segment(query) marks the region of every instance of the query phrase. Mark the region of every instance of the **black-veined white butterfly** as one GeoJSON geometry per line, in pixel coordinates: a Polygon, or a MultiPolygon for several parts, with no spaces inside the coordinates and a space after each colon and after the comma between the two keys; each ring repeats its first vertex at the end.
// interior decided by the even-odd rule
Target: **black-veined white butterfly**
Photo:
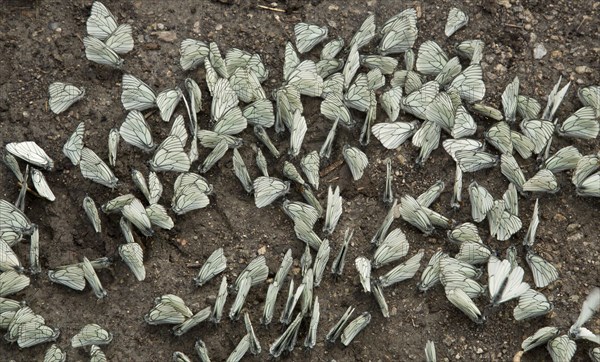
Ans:
{"type": "Polygon", "coordinates": [[[91,61],[99,64],[106,65],[119,69],[123,66],[124,60],[109,46],[100,40],[93,37],[88,36],[84,37],[83,41],[85,48],[86,54],[86,58],[91,61]]]}
{"type": "Polygon", "coordinates": [[[438,44],[433,41],[429,40],[421,44],[417,55],[416,64],[416,69],[421,73],[427,75],[437,75],[445,65],[448,60],[446,53],[442,50],[438,44]]]}
{"type": "Polygon", "coordinates": [[[552,326],[543,327],[536,331],[533,335],[528,337],[522,342],[521,347],[525,353],[526,352],[534,348],[546,343],[555,337],[559,334],[559,329],[552,326]]]}
{"type": "Polygon", "coordinates": [[[391,160],[389,157],[386,161],[386,174],[384,191],[383,196],[383,201],[388,204],[392,204],[394,201],[393,191],[392,186],[393,177],[392,173],[391,160]]]}
{"type": "Polygon", "coordinates": [[[488,105],[481,103],[474,103],[471,105],[471,109],[476,112],[480,115],[489,118],[499,121],[503,121],[503,116],[502,112],[498,109],[488,105]]]}
{"type": "Polygon", "coordinates": [[[538,101],[534,98],[522,95],[519,94],[517,98],[517,113],[524,119],[537,119],[541,110],[541,106],[538,101]]]}
{"type": "Polygon", "coordinates": [[[323,231],[328,234],[332,234],[342,214],[342,208],[343,200],[340,195],[340,191],[339,186],[335,188],[335,192],[330,185],[328,192],[326,215],[325,222],[323,227],[323,231]]]}
{"type": "Polygon", "coordinates": [[[526,182],[525,177],[521,168],[518,164],[516,160],[512,155],[508,154],[501,154],[501,173],[513,184],[514,184],[519,191],[523,191],[523,186],[526,182]]]}
{"type": "Polygon", "coordinates": [[[510,135],[513,146],[513,150],[516,150],[523,159],[527,159],[531,157],[535,147],[533,141],[526,136],[518,132],[511,130],[510,135]]]}
{"type": "Polygon", "coordinates": [[[353,120],[351,115],[341,96],[334,93],[329,93],[321,103],[320,109],[322,114],[327,118],[333,121],[337,120],[341,121],[343,125],[349,128],[355,126],[355,121],[353,120]]]}
{"type": "Polygon", "coordinates": [[[426,362],[436,362],[437,360],[435,345],[433,341],[428,340],[426,343],[425,350],[425,356],[426,362]]]}
{"type": "Polygon", "coordinates": [[[130,269],[138,281],[143,281],[146,276],[146,272],[145,268],[143,264],[143,252],[142,248],[139,244],[135,243],[128,243],[119,245],[118,251],[121,257],[126,264],[130,269]]]}
{"type": "Polygon", "coordinates": [[[297,156],[300,152],[301,148],[307,129],[306,121],[304,117],[300,114],[300,110],[296,110],[292,119],[290,126],[290,145],[288,153],[293,157],[297,156]]]}
{"type": "Polygon", "coordinates": [[[53,113],[58,114],[63,112],[76,102],[80,100],[84,97],[85,93],[85,88],[79,88],[71,84],[59,82],[55,82],[50,85],[48,89],[49,95],[49,99],[48,103],[53,113]]]}
{"type": "Polygon", "coordinates": [[[230,75],[227,70],[227,68],[218,46],[216,42],[209,42],[209,51],[208,56],[209,62],[214,70],[215,70],[219,77],[223,78],[228,79],[230,75]]]}
{"type": "Polygon", "coordinates": [[[45,198],[50,201],[54,201],[56,198],[49,185],[44,175],[40,170],[31,167],[30,173],[31,179],[33,184],[36,191],[41,197],[45,198]]]}
{"type": "Polygon", "coordinates": [[[316,64],[310,60],[305,60],[296,65],[285,78],[285,85],[291,85],[295,86],[300,94],[313,97],[320,97],[323,91],[323,78],[318,75],[316,64]]]}
{"type": "Polygon", "coordinates": [[[538,154],[546,147],[547,143],[551,140],[555,127],[554,123],[549,121],[541,120],[524,120],[520,125],[523,134],[529,138],[533,142],[534,146],[533,153],[538,154]]]}
{"type": "Polygon", "coordinates": [[[323,273],[326,267],[327,263],[329,259],[331,249],[329,245],[329,241],[327,239],[323,239],[319,248],[316,255],[313,268],[314,281],[313,282],[315,287],[320,285],[321,281],[322,281],[323,273]]]}
{"type": "Polygon", "coordinates": [[[270,204],[278,198],[284,195],[289,192],[290,184],[288,181],[285,182],[273,177],[260,176],[254,180],[253,185],[254,192],[255,198],[255,203],[256,207],[261,208],[270,204]]]}
{"type": "Polygon", "coordinates": [[[179,215],[186,213],[190,211],[206,207],[210,202],[207,194],[194,183],[193,183],[175,189],[175,193],[173,197],[171,205],[173,212],[179,215]]]}
{"type": "Polygon", "coordinates": [[[496,237],[499,241],[507,240],[518,231],[522,228],[522,223],[518,216],[509,212],[504,201],[505,200],[495,200],[493,206],[488,213],[487,216],[489,222],[490,232],[491,235],[496,237]]]}
{"type": "Polygon", "coordinates": [[[95,296],[99,299],[105,298],[107,296],[107,292],[103,287],[93,266],[89,260],[85,257],[83,257],[83,262],[81,263],[81,267],[83,270],[83,275],[86,280],[94,292],[95,296]]]}
{"type": "Polygon", "coordinates": [[[255,125],[259,125],[263,127],[268,128],[273,126],[275,122],[275,118],[272,101],[266,99],[259,99],[245,107],[242,111],[242,114],[246,119],[249,124],[255,125]]]}
{"type": "Polygon", "coordinates": [[[156,104],[160,111],[161,119],[165,122],[169,122],[172,115],[176,107],[183,96],[183,93],[179,87],[174,87],[176,88],[166,90],[159,93],[156,97],[156,104]]]}
{"type": "Polygon", "coordinates": [[[570,361],[575,354],[576,350],[576,343],[572,340],[566,335],[562,335],[551,340],[547,344],[547,349],[551,357],[553,362],[559,362],[570,361]]]}
{"type": "Polygon", "coordinates": [[[113,337],[112,333],[109,332],[97,324],[87,324],[76,334],[72,337],[71,342],[71,347],[76,348],[92,345],[102,345],[110,343],[112,341],[113,337]]]}
{"type": "Polygon", "coordinates": [[[232,157],[234,173],[238,179],[239,179],[247,193],[252,193],[253,189],[253,184],[244,161],[236,147],[233,151],[233,157],[232,157]]]}
{"type": "Polygon", "coordinates": [[[559,277],[557,269],[550,263],[538,255],[533,252],[530,249],[527,253],[526,260],[532,272],[535,285],[539,288],[543,288],[555,281],[559,277]]]}
{"type": "Polygon", "coordinates": [[[174,223],[170,216],[168,215],[165,207],[159,204],[154,203],[156,204],[152,204],[145,209],[147,215],[152,225],[159,227],[166,230],[170,230],[174,227],[174,223]]]}
{"type": "Polygon", "coordinates": [[[483,49],[485,44],[481,40],[477,39],[470,40],[466,40],[461,43],[456,47],[457,53],[463,57],[471,60],[471,65],[475,64],[479,64],[482,58],[483,54],[483,49]]]}
{"type": "Polygon", "coordinates": [[[432,203],[436,201],[444,190],[445,186],[444,182],[442,180],[438,180],[438,181],[428,188],[428,189],[418,196],[416,200],[419,205],[423,207],[429,207],[432,203]]]}
{"type": "Polygon", "coordinates": [[[357,335],[370,323],[371,319],[371,314],[368,312],[363,312],[362,314],[348,324],[344,329],[341,335],[341,342],[344,346],[348,346],[357,335]]]}
{"type": "Polygon", "coordinates": [[[266,99],[266,95],[257,76],[253,71],[246,67],[238,67],[229,79],[232,88],[236,93],[240,101],[247,103],[262,99],[266,99]]]}
{"type": "Polygon", "coordinates": [[[384,111],[388,117],[390,122],[395,122],[399,115],[400,108],[400,104],[402,97],[402,87],[396,86],[386,91],[381,95],[380,100],[381,106],[384,111]]]}
{"type": "Polygon", "coordinates": [[[338,253],[332,264],[332,274],[339,276],[342,274],[345,263],[345,257],[347,253],[349,244],[353,236],[353,230],[346,229],[344,236],[344,240],[339,252],[338,253]]]}
{"type": "Polygon", "coordinates": [[[500,159],[498,156],[482,151],[473,150],[475,151],[467,150],[459,150],[455,152],[455,158],[460,167],[463,172],[475,172],[483,169],[495,167],[499,163],[500,159]]]}
{"type": "Polygon", "coordinates": [[[278,337],[275,341],[270,347],[269,352],[274,358],[278,358],[285,351],[289,351],[293,350],[296,342],[296,338],[301,322],[303,318],[303,315],[300,311],[294,320],[287,328],[280,337],[278,337]]]}
{"type": "Polygon", "coordinates": [[[483,150],[484,146],[482,142],[472,139],[447,139],[442,144],[447,153],[457,162],[456,156],[456,152],[461,150],[466,151],[479,151],[483,150]]]}
{"type": "Polygon", "coordinates": [[[365,153],[358,149],[358,148],[347,145],[345,145],[343,151],[343,155],[346,162],[350,170],[355,181],[359,180],[363,175],[364,170],[368,164],[368,159],[365,153]]]}
{"type": "Polygon", "coordinates": [[[49,171],[53,168],[54,164],[52,159],[48,156],[42,148],[38,146],[35,142],[31,141],[25,141],[23,142],[14,142],[6,144],[6,150],[14,156],[22,159],[31,164],[42,168],[49,171]]]}
{"type": "Polygon", "coordinates": [[[149,219],[145,209],[143,205],[139,199],[135,198],[131,202],[126,205],[124,205],[121,211],[124,217],[128,220],[140,230],[145,236],[149,236],[153,235],[152,225],[149,219]]]}
{"type": "Polygon", "coordinates": [[[247,121],[238,105],[239,100],[235,92],[227,79],[222,78],[217,81],[213,93],[213,100],[211,106],[211,116],[215,124],[213,128],[213,131],[219,134],[234,135],[244,130],[247,126],[247,121]]]}
{"type": "Polygon", "coordinates": [[[597,110],[592,107],[582,107],[564,121],[557,130],[557,132],[560,136],[567,137],[585,139],[593,139],[597,138],[600,131],[600,123],[597,118],[598,118],[597,110]]]}
{"type": "Polygon", "coordinates": [[[462,311],[466,315],[474,322],[480,324],[484,322],[485,318],[482,314],[479,309],[470,297],[462,289],[456,288],[450,290],[446,290],[446,296],[449,301],[456,307],[462,311]]]}
{"type": "Polygon", "coordinates": [[[500,261],[496,256],[492,255],[489,259],[488,264],[488,286],[490,298],[493,305],[498,305],[512,299],[517,298],[530,289],[529,285],[522,281],[524,272],[520,265],[511,270],[511,266],[509,260],[504,260],[500,261]]]}
{"type": "Polygon", "coordinates": [[[379,69],[382,74],[388,75],[393,73],[398,64],[398,60],[394,58],[385,56],[377,55],[367,55],[363,56],[360,56],[360,64],[370,69],[379,69]]]}
{"type": "Polygon", "coordinates": [[[430,121],[425,121],[421,126],[415,133],[412,139],[413,145],[420,148],[419,155],[415,161],[417,165],[422,165],[429,157],[434,150],[438,148],[441,132],[441,127],[437,123],[430,121]]]}
{"type": "Polygon", "coordinates": [[[380,244],[376,250],[373,259],[373,267],[378,268],[404,257],[408,253],[409,245],[405,235],[398,227],[390,232],[380,244]]]}
{"type": "Polygon", "coordinates": [[[209,51],[208,44],[202,41],[193,39],[185,39],[181,42],[180,49],[180,65],[183,70],[189,70],[194,68],[199,65],[203,64],[208,56],[209,51]]]}
{"type": "Polygon", "coordinates": [[[95,152],[88,148],[84,147],[82,150],[80,164],[79,164],[81,172],[84,178],[86,178],[110,188],[116,187],[118,180],[111,169],[109,167],[95,152]]]}
{"type": "Polygon", "coordinates": [[[467,25],[469,19],[468,15],[461,10],[455,7],[450,9],[445,27],[445,34],[448,38],[455,33],[459,29],[467,25]]]}
{"type": "Polygon", "coordinates": [[[571,82],[568,82],[563,88],[559,90],[560,83],[562,82],[562,76],[560,76],[559,79],[548,96],[548,100],[545,108],[542,114],[541,119],[550,121],[555,119],[554,115],[562,102],[564,97],[570,86],[571,82]]]}
{"type": "Polygon", "coordinates": [[[309,326],[309,330],[304,343],[304,346],[312,349],[316,345],[316,341],[318,325],[320,316],[320,305],[318,300],[318,296],[316,296],[314,302],[312,309],[312,313],[310,322],[309,326]]]}
{"type": "Polygon", "coordinates": [[[542,192],[555,193],[559,191],[559,186],[557,180],[555,176],[550,170],[546,169],[542,169],[523,184],[523,191],[542,192]]]}
{"type": "Polygon", "coordinates": [[[263,176],[269,176],[267,160],[266,159],[260,148],[256,148],[256,164],[263,176]]]}
{"type": "Polygon", "coordinates": [[[315,150],[307,154],[301,159],[300,164],[301,168],[306,176],[309,183],[313,186],[315,190],[319,188],[319,173],[320,157],[317,151],[315,150]]]}
{"type": "Polygon", "coordinates": [[[375,20],[375,16],[376,15],[372,14],[368,16],[354,35],[349,44],[347,48],[352,48],[354,45],[358,49],[366,45],[374,38],[376,29],[375,20]]]}
{"type": "Polygon", "coordinates": [[[135,110],[142,111],[154,107],[156,100],[156,94],[147,84],[130,74],[123,74],[121,101],[126,110],[135,110]]]}
{"type": "Polygon", "coordinates": [[[383,55],[402,53],[412,48],[416,40],[418,34],[418,30],[416,25],[417,17],[415,9],[409,8],[386,21],[381,30],[382,38],[378,47],[379,53],[383,55]]]}
{"type": "Polygon", "coordinates": [[[455,178],[453,190],[453,195],[451,201],[451,208],[456,209],[460,208],[460,205],[462,201],[462,190],[463,186],[462,177],[462,170],[461,170],[459,165],[457,164],[455,168],[455,178]]]}
{"type": "Polygon", "coordinates": [[[440,92],[435,97],[428,105],[425,110],[425,117],[427,120],[435,123],[450,134],[454,126],[455,118],[455,110],[450,96],[444,92],[440,92]]]}
{"type": "Polygon", "coordinates": [[[421,265],[421,261],[425,252],[422,248],[416,254],[409,259],[403,263],[398,265],[388,272],[378,278],[378,283],[384,288],[389,286],[411,278],[417,273],[417,271],[421,265]]]}
{"type": "Polygon", "coordinates": [[[344,328],[348,322],[349,318],[353,313],[355,309],[354,307],[350,306],[341,317],[338,321],[329,331],[326,336],[326,340],[331,343],[334,343],[339,337],[342,333],[344,328]]]}
{"type": "Polygon", "coordinates": [[[472,223],[468,222],[455,226],[451,231],[450,229],[447,233],[448,238],[452,241],[458,243],[472,242],[477,243],[483,243],[479,235],[478,229],[476,225],[472,223]]]}
{"type": "MultiPolygon", "coordinates": [[[[436,76],[435,79],[441,86],[445,86],[458,76],[462,70],[459,58],[458,57],[454,57],[449,60],[446,63],[436,76]]],[[[460,96],[457,90],[453,89],[449,89],[450,91],[454,91],[456,95],[456,99],[460,101],[460,96]]],[[[456,106],[460,104],[460,102],[456,102],[455,105],[456,106]]]]}
{"type": "Polygon", "coordinates": [[[515,77],[512,82],[508,84],[504,91],[502,95],[502,102],[504,114],[506,121],[514,124],[518,105],[519,94],[519,78],[515,77]]]}
{"type": "Polygon", "coordinates": [[[577,186],[576,191],[577,195],[582,196],[596,197],[600,197],[600,172],[598,172],[581,181],[577,186]]]}
{"type": "Polygon", "coordinates": [[[326,44],[323,47],[320,54],[320,59],[323,60],[334,59],[344,47],[344,40],[341,38],[337,38],[330,41],[326,44]]]}
{"type": "Polygon", "coordinates": [[[485,137],[487,141],[499,151],[503,154],[513,154],[513,145],[511,137],[511,132],[510,127],[506,121],[500,121],[489,128],[485,133],[485,137]]]}
{"type": "Polygon", "coordinates": [[[105,40],[105,44],[117,54],[124,54],[129,52],[133,50],[134,44],[132,33],[132,29],[131,25],[127,24],[123,24],[118,26],[110,36],[105,40]]]}
{"type": "Polygon", "coordinates": [[[296,39],[296,47],[299,53],[305,53],[311,50],[315,46],[326,38],[328,33],[328,29],[326,26],[320,27],[316,25],[304,23],[297,23],[294,28],[295,35],[296,39]]]}
{"type": "Polygon", "coordinates": [[[545,160],[542,167],[549,170],[554,173],[555,173],[567,170],[575,169],[579,161],[582,157],[581,153],[573,146],[568,146],[562,148],[550,157],[545,160]]]}
{"type": "Polygon", "coordinates": [[[371,264],[370,260],[361,256],[355,259],[355,265],[360,277],[360,281],[363,287],[363,292],[371,292],[371,284],[370,280],[371,270],[371,264]]]}
{"type": "Polygon", "coordinates": [[[486,88],[482,78],[482,67],[478,64],[473,64],[466,68],[451,82],[450,87],[456,89],[459,93],[461,98],[468,103],[473,103],[482,100],[485,95],[486,88]]]}
{"type": "Polygon", "coordinates": [[[168,136],[157,148],[150,163],[150,168],[156,172],[164,171],[185,172],[189,171],[191,163],[181,144],[180,138],[176,136],[168,136]]]}
{"type": "Polygon", "coordinates": [[[515,320],[519,321],[544,315],[552,311],[553,307],[553,304],[549,302],[546,296],[540,292],[530,289],[519,297],[519,304],[514,308],[513,313],[515,320]]]}
{"type": "MultiPolygon", "coordinates": [[[[580,313],[577,319],[574,324],[570,327],[569,331],[569,335],[573,338],[578,339],[585,338],[583,339],[593,338],[593,336],[585,335],[590,333],[588,330],[582,327],[594,314],[600,310],[600,288],[594,287],[589,293],[582,305],[580,313]]],[[[597,339],[598,337],[594,338],[597,339]]]]}
{"type": "Polygon", "coordinates": [[[435,81],[431,81],[422,85],[418,90],[411,93],[407,91],[407,96],[401,99],[401,108],[405,111],[421,119],[426,120],[426,111],[427,107],[434,99],[439,92],[439,84],[435,81]]]}
{"type": "Polygon", "coordinates": [[[152,151],[155,147],[151,132],[141,112],[136,110],[132,110],[128,114],[125,120],[119,129],[119,133],[126,142],[147,152],[152,151]]]}

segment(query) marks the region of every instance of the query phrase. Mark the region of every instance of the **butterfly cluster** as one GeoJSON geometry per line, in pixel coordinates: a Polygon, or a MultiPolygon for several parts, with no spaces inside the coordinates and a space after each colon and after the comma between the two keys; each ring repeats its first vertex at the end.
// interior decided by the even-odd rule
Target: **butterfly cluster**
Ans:
{"type": "MultiPolygon", "coordinates": [[[[347,45],[343,38],[331,38],[327,27],[301,22],[294,26],[295,43],[286,42],[281,83],[268,95],[263,86],[270,75],[260,55],[234,48],[222,53],[217,43],[188,38],[181,41],[179,64],[184,72],[204,67],[204,82],[188,77],[181,83],[158,92],[140,78],[123,70],[124,61],[120,56],[133,50],[132,25],[121,23],[102,3],[95,1],[86,25],[88,35],[83,40],[87,60],[122,71],[120,100],[126,114],[120,126],[109,131],[105,158],[86,146],[85,122],[80,122],[64,144],[62,152],[81,172],[82,177],[113,190],[127,177],[114,175],[121,140],[148,156],[148,174],[132,167],[130,177],[141,197],[126,192],[99,205],[105,215],[116,215],[124,241],[115,251],[139,282],[146,278],[144,248],[139,235],[152,238],[160,229],[171,230],[176,225],[169,212],[178,216],[207,207],[216,200],[209,170],[230,160],[241,191],[251,194],[258,209],[278,204],[291,221],[296,237],[306,245],[299,263],[301,282],[294,282],[292,249],[288,249],[267,288],[260,324],[269,325],[274,321],[278,294],[289,279],[288,292],[279,318],[283,332],[269,347],[269,354],[276,358],[293,350],[301,333],[308,350],[317,345],[320,318],[319,287],[328,274],[334,278],[341,276],[355,230],[348,228],[331,263],[335,229],[344,215],[344,189],[328,182],[325,209],[318,197],[323,168],[336,156],[345,162],[353,180],[358,182],[369,168],[369,156],[364,152],[372,134],[386,150],[397,150],[409,141],[420,151],[414,163],[423,167],[440,144],[455,163],[451,209],[463,207],[463,173],[492,172],[498,167],[510,184],[500,199],[474,180],[468,186],[471,220],[457,221],[443,214],[435,203],[446,187],[441,179],[420,195],[394,195],[394,174],[390,157],[387,161],[383,200],[389,209],[372,240],[373,257],[359,256],[354,261],[362,292],[372,294],[384,318],[391,317],[383,290],[415,277],[428,250],[420,249],[400,263],[409,253],[409,237],[393,223],[400,218],[426,236],[445,229],[450,251],[435,249],[420,276],[417,289],[424,292],[441,284],[449,303],[480,325],[508,301],[519,300],[512,313],[517,322],[546,315],[554,308],[541,290],[559,279],[558,269],[534,250],[539,217],[539,197],[560,192],[559,172],[570,172],[578,196],[600,197],[600,152],[583,156],[572,144],[551,154],[553,136],[595,141],[600,133],[600,86],[581,87],[577,92],[582,107],[561,122],[556,114],[571,84],[562,87],[560,78],[550,93],[545,108],[533,97],[520,94],[520,80],[516,76],[501,95],[502,111],[482,102],[487,94],[481,64],[486,45],[480,40],[467,40],[457,45],[455,57],[448,54],[432,39],[418,45],[417,10],[410,8],[391,17],[377,30],[374,14],[367,17],[347,45]],[[513,241],[523,225],[519,212],[519,198],[536,195],[533,215],[522,243],[535,286],[524,283],[525,270],[519,265],[516,246],[510,246],[502,259],[488,241],[513,241]],[[315,97],[330,132],[317,150],[303,144],[313,120],[307,118],[302,97],[315,97]],[[171,127],[163,140],[155,140],[147,119],[155,115],[171,127]],[[170,205],[161,201],[163,190],[160,173],[176,173],[170,205]],[[252,179],[244,155],[249,147],[260,175],[252,179]],[[527,178],[522,165],[536,154],[538,170],[527,178]],[[240,136],[250,126],[259,146],[251,145],[240,136]],[[493,120],[479,140],[477,136],[479,119],[493,120]],[[300,58],[323,43],[318,60],[300,58]],[[203,111],[203,83],[211,97],[210,109],[203,111]],[[345,135],[339,156],[333,152],[337,134],[345,135]],[[286,157],[272,137],[288,139],[286,157]],[[479,224],[487,219],[489,240],[483,240],[479,224]],[[283,158],[281,170],[274,170],[268,160],[283,158]],[[358,139],[347,138],[360,123],[363,118],[358,139]],[[386,120],[376,123],[378,107],[383,111],[386,120]],[[393,263],[397,264],[377,277],[372,275],[393,263]],[[176,113],[181,102],[188,116],[176,113]],[[378,42],[372,54],[367,51],[374,40],[378,42]],[[209,153],[200,162],[201,146],[209,153]],[[487,286],[478,281],[487,272],[487,286]],[[293,199],[299,193],[304,201],[293,199]]],[[[0,201],[0,328],[7,329],[6,339],[22,348],[57,340],[60,332],[24,304],[5,298],[26,288],[31,282],[12,247],[25,236],[30,236],[29,272],[40,274],[39,229],[24,212],[27,192],[51,202],[57,200],[43,172],[53,172],[54,162],[34,140],[7,143],[2,158],[21,186],[16,202],[0,201]],[[17,158],[27,163],[23,174],[17,158]]],[[[227,299],[233,299],[227,316],[235,322],[243,314],[245,333],[227,360],[238,361],[248,353],[259,355],[263,350],[244,305],[252,287],[265,286],[270,272],[263,254],[251,260],[231,284],[223,275],[215,302],[194,313],[178,295],[166,294],[154,299],[154,306],[142,317],[148,325],[173,324],[172,333],[178,337],[205,323],[221,324],[227,299]]],[[[600,307],[600,288],[592,289],[569,333],[561,336],[557,327],[544,327],[522,343],[523,352],[546,343],[553,361],[570,361],[580,338],[600,345],[600,337],[583,326],[600,307]]],[[[97,275],[117,259],[106,257],[90,260],[83,255],[80,262],[47,269],[49,281],[82,292],[87,284],[99,300],[109,296],[97,275]]],[[[351,305],[324,337],[331,345],[339,339],[345,347],[371,323],[371,313],[365,310],[351,320],[356,308],[351,305]]],[[[107,360],[99,346],[109,344],[114,336],[97,324],[88,324],[70,340],[73,348],[89,346],[92,361],[107,360]]],[[[56,81],[49,86],[48,106],[58,115],[86,96],[84,88],[56,81]]],[[[218,248],[209,256],[193,280],[199,288],[228,269],[224,248],[218,248]]],[[[80,203],[95,233],[103,233],[102,217],[94,199],[87,194],[80,203]]],[[[451,8],[444,30],[447,38],[466,25],[470,18],[461,9],[451,8]]],[[[54,344],[47,351],[44,361],[65,361],[66,353],[54,344]]],[[[205,343],[199,338],[194,347],[201,361],[210,361],[205,343]]],[[[425,350],[426,361],[436,361],[435,344],[428,340],[425,350]]],[[[172,355],[175,361],[191,360],[179,350],[172,355]]],[[[590,351],[591,359],[600,361],[600,349],[590,351]]]]}

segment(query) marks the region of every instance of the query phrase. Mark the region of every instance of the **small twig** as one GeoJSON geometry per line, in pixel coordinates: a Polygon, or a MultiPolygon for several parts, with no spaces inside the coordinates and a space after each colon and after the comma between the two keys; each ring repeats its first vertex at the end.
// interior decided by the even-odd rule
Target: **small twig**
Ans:
{"type": "Polygon", "coordinates": [[[342,165],[344,161],[343,160],[339,160],[330,165],[320,172],[320,177],[323,177],[327,175],[337,168],[342,165]]]}
{"type": "Polygon", "coordinates": [[[516,28],[523,29],[523,26],[522,25],[510,24],[507,23],[503,25],[507,27],[516,28]]]}
{"type": "Polygon", "coordinates": [[[191,268],[199,268],[203,266],[202,264],[196,263],[188,263],[187,262],[186,267],[191,268]]]}
{"type": "Polygon", "coordinates": [[[258,5],[256,6],[260,9],[269,10],[271,11],[285,13],[286,11],[286,10],[278,8],[269,7],[264,5],[258,5]]]}
{"type": "Polygon", "coordinates": [[[582,20],[575,30],[576,32],[580,32],[579,31],[580,28],[587,19],[587,18],[585,15],[582,19],[582,20]]]}

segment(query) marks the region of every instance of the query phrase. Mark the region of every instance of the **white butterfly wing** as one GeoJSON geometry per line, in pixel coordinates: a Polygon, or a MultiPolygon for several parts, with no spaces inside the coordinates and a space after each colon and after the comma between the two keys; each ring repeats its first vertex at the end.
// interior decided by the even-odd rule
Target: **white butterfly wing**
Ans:
{"type": "Polygon", "coordinates": [[[110,36],[117,28],[117,21],[113,14],[99,1],[95,1],[92,5],[91,13],[86,22],[86,26],[88,34],[103,41],[110,36]]]}
{"type": "Polygon", "coordinates": [[[156,146],[153,140],[151,132],[142,113],[137,110],[131,110],[128,114],[125,120],[122,124],[119,130],[119,133],[126,142],[147,152],[152,151],[156,146]]]}
{"type": "Polygon", "coordinates": [[[67,109],[73,104],[83,98],[85,94],[85,88],[79,88],[70,84],[59,82],[53,82],[49,87],[49,99],[48,103],[51,110],[56,114],[62,113],[67,109]]]}
{"type": "Polygon", "coordinates": [[[139,79],[129,74],[123,74],[121,101],[126,110],[135,110],[142,111],[154,107],[156,100],[156,94],[148,85],[139,79]]]}
{"type": "Polygon", "coordinates": [[[132,35],[132,29],[131,25],[127,24],[122,24],[106,39],[105,44],[110,48],[117,54],[124,54],[129,52],[133,49],[134,45],[134,41],[132,35]]]}
{"type": "Polygon", "coordinates": [[[82,150],[81,159],[79,164],[83,177],[110,188],[116,187],[118,180],[113,172],[105,162],[100,159],[95,152],[88,148],[84,147],[82,150]]]}
{"type": "Polygon", "coordinates": [[[107,45],[100,40],[96,38],[87,36],[83,39],[84,47],[85,45],[86,58],[91,61],[99,64],[106,65],[119,69],[122,67],[124,61],[119,56],[116,52],[107,45]]]}

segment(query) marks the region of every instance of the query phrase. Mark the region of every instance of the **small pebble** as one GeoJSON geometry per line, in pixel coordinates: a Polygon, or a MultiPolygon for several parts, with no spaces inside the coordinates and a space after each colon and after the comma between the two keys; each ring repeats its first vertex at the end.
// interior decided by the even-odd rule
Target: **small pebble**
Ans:
{"type": "Polygon", "coordinates": [[[545,47],[542,43],[538,43],[534,46],[533,53],[534,59],[538,60],[543,58],[547,53],[547,51],[545,47]]]}

